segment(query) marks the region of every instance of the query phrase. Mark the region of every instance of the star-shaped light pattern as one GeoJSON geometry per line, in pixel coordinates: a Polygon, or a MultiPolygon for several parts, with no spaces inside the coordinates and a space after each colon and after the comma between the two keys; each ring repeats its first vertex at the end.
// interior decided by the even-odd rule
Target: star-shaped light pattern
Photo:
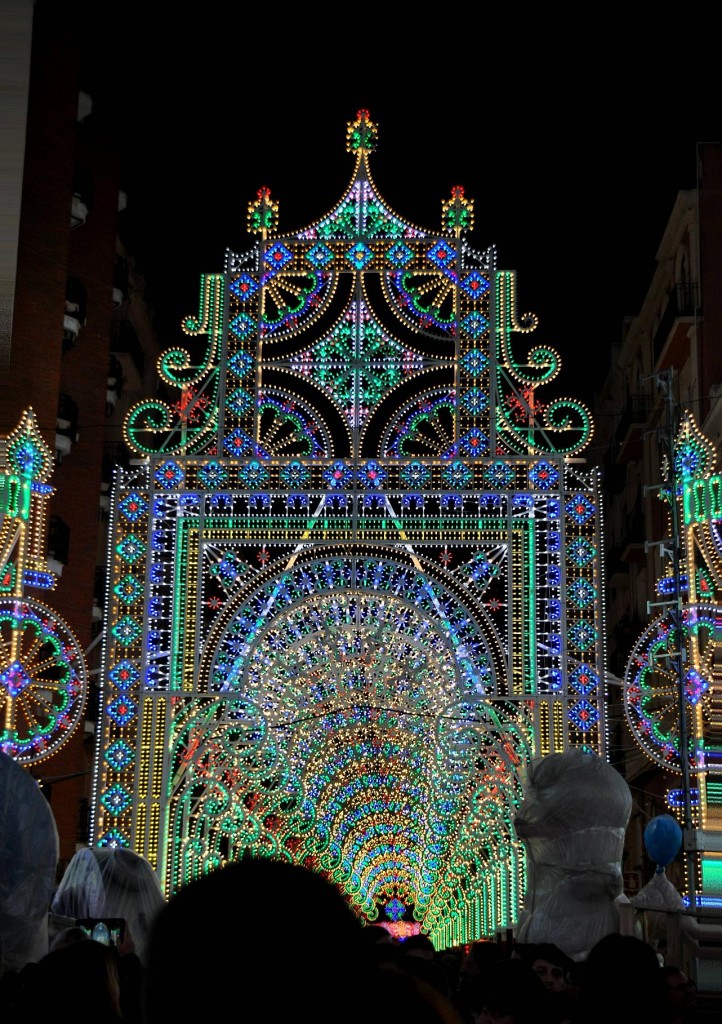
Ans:
{"type": "Polygon", "coordinates": [[[296,232],[279,229],[279,205],[264,186],[247,208],[253,248],[227,254],[224,273],[202,275],[197,314],[183,321],[200,354],[191,359],[175,348],[158,361],[162,382],[181,393],[175,404],[152,397],[129,410],[123,436],[142,460],[122,482],[115,500],[134,499],[113,521],[102,744],[96,835],[123,837],[164,865],[166,889],[248,851],[307,864],[336,882],[360,916],[373,920],[396,906],[400,925],[421,926],[441,945],[463,944],[518,918],[524,875],[523,851],[514,840],[514,817],[531,754],[570,744],[602,748],[599,711],[601,670],[598,483],[572,459],[592,437],[589,415],[574,399],[547,399],[544,390],[560,368],[553,349],[526,344],[535,317],[517,314],[514,275],[497,267],[495,250],[470,246],[475,204],[458,185],[442,205],[442,230],[417,227],[388,207],[368,170],[379,132],[367,111],[360,111],[346,138],[355,167],[349,186],[324,216],[296,232]]]}

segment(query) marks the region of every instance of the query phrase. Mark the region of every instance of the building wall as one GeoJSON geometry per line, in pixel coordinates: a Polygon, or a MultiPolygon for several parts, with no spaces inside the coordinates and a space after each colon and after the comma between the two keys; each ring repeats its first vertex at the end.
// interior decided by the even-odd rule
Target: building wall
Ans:
{"type": "Polygon", "coordinates": [[[720,290],[720,246],[722,238],[722,145],[706,145],[703,150],[700,171],[699,208],[700,226],[700,267],[701,293],[704,298],[702,344],[700,348],[700,419],[704,432],[714,440],[718,447],[722,447],[722,386],[722,303],[718,298],[720,290]]]}
{"type": "MultiPolygon", "coordinates": [[[[722,381],[722,346],[718,345],[722,326],[722,296],[719,285],[722,232],[722,145],[710,143],[698,146],[699,177],[697,189],[679,191],[655,256],[656,267],[640,312],[625,322],[621,342],[614,350],[610,367],[596,404],[595,417],[603,463],[606,536],[608,650],[610,671],[622,680],[631,650],[646,625],[665,612],[663,601],[655,591],[657,579],[668,569],[671,526],[666,504],[658,497],[663,478],[663,459],[673,438],[669,428],[679,407],[692,409],[701,429],[718,445],[722,439],[722,405],[717,398],[717,388],[722,381]]],[[[655,765],[640,750],[626,726],[621,683],[611,689],[611,717],[616,740],[613,755],[617,767],[626,775],[635,799],[625,852],[625,873],[644,885],[655,871],[644,848],[643,829],[650,817],[670,811],[665,801],[667,790],[680,786],[680,776],[655,765]]],[[[684,888],[681,853],[668,872],[680,889],[684,888]]]]}
{"type": "Polygon", "coordinates": [[[16,270],[25,150],[33,18],[33,0],[7,0],[0,9],[0,64],[3,70],[0,102],[3,130],[3,166],[2,219],[0,223],[0,362],[6,363],[9,358],[16,270]]]}
{"type": "MultiPolygon", "coordinates": [[[[128,295],[121,309],[114,288],[125,195],[122,189],[123,163],[111,107],[100,94],[89,93],[78,22],[64,6],[42,1],[32,5],[32,44],[26,56],[27,106],[17,240],[12,269],[15,282],[9,352],[0,365],[0,435],[15,429],[25,408],[32,406],[46,444],[57,453],[49,515],[60,520],[61,530],[49,529],[49,553],[59,577],[54,591],[33,591],[31,596],[51,607],[69,626],[86,655],[93,681],[97,683],[99,608],[94,609],[97,572],[105,557],[105,524],[99,507],[106,443],[120,440],[123,407],[108,401],[113,320],[128,315],[128,295]],[[69,284],[72,280],[84,298],[78,310],[67,301],[75,296],[69,284]],[[80,326],[76,333],[66,331],[69,312],[80,326]],[[66,408],[77,409],[77,418],[67,427],[66,408]]],[[[56,819],[60,842],[59,877],[78,845],[86,845],[98,688],[92,685],[87,711],[88,721],[48,760],[30,765],[29,772],[41,782],[56,819]]],[[[155,344],[149,310],[144,305],[142,280],[135,286],[134,299],[140,344],[155,344]]],[[[21,82],[23,68],[17,68],[15,77],[21,82]]]]}

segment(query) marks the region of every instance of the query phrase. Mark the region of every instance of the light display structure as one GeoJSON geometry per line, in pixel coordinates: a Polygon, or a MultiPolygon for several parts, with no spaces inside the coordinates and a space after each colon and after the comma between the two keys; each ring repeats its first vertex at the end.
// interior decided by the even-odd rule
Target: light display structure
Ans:
{"type": "Polygon", "coordinates": [[[48,605],[27,594],[28,590],[52,591],[58,579],[46,555],[47,505],[54,491],[49,482],[53,466],[53,454],[42,438],[33,408],[27,408],[16,428],[6,437],[0,438],[0,714],[0,750],[26,767],[47,761],[68,741],[81,722],[87,699],[89,676],[82,648],[66,622],[48,605]]]}
{"type": "Polygon", "coordinates": [[[668,556],[666,572],[657,582],[657,604],[669,606],[646,626],[630,654],[624,680],[625,715],[633,736],[650,760],[680,775],[680,785],[667,791],[668,811],[676,816],[685,829],[685,902],[693,911],[722,908],[722,476],[716,471],[717,453],[714,445],[699,429],[691,412],[683,411],[676,429],[674,445],[666,462],[666,481],[660,492],[668,511],[670,544],[665,550],[668,556]]]}
{"type": "Polygon", "coordinates": [[[459,186],[442,205],[442,229],[431,233],[403,220],[382,200],[368,167],[379,133],[365,110],[347,128],[347,150],[356,158],[349,187],[327,215],[292,235],[278,233],[278,208],[265,188],[249,207],[249,229],[258,239],[247,254],[226,253],[225,271],[201,276],[199,312],[182,324],[203,357],[173,347],[159,360],[159,374],[178,399],[140,401],[127,415],[124,434],[137,462],[116,472],[111,509],[101,718],[94,784],[92,844],[130,846],[156,865],[168,895],[188,879],[249,852],[301,862],[327,875],[366,919],[417,920],[440,947],[467,942],[515,922],[525,888],[524,854],[512,824],[529,758],[578,746],[602,753],[606,748],[598,474],[577,457],[592,436],[590,411],[574,399],[542,400],[540,390],[557,376],[561,363],[552,348],[527,345],[537,319],[516,313],[515,273],[497,269],[495,248],[472,249],[473,205],[459,186]]]}

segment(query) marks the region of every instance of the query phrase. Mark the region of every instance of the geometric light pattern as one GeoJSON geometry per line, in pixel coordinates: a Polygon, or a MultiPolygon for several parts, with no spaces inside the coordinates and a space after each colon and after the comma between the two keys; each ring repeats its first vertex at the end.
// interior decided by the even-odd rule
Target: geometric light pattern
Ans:
{"type": "Polygon", "coordinates": [[[224,272],[202,276],[199,311],[182,323],[196,354],[173,348],[160,357],[158,374],[179,401],[141,400],[125,418],[125,441],[140,459],[130,470],[117,469],[111,512],[100,743],[94,776],[93,843],[130,845],[156,865],[167,892],[247,851],[309,865],[332,880],[366,921],[401,914],[395,925],[425,930],[442,947],[470,941],[517,920],[526,881],[525,854],[512,826],[529,758],[574,747],[605,751],[598,475],[577,458],[590,441],[592,426],[587,407],[569,398],[541,399],[561,367],[553,348],[526,345],[537,319],[517,312],[515,274],[497,269],[495,248],[476,251],[469,244],[474,205],[457,186],[442,207],[442,232],[430,232],[405,221],[383,201],[368,170],[378,133],[366,110],[348,126],[347,147],[356,164],[347,190],[326,216],[292,235],[278,232],[278,206],[264,187],[249,207],[248,228],[258,239],[249,253],[228,253],[224,272]]]}
{"type": "Polygon", "coordinates": [[[674,448],[667,466],[668,479],[661,493],[669,514],[669,535],[674,537],[673,520],[675,516],[679,541],[678,556],[658,582],[657,592],[667,599],[668,609],[648,624],[634,645],[627,664],[624,693],[626,718],[634,738],[651,760],[683,775],[684,788],[668,793],[668,805],[678,813],[682,826],[698,838],[685,861],[689,904],[698,907],[718,907],[720,902],[715,875],[722,863],[722,624],[722,477],[714,471],[717,453],[712,442],[701,433],[691,413],[684,410],[678,424],[674,448]]]}
{"type": "Polygon", "coordinates": [[[46,545],[46,504],[54,489],[47,483],[53,467],[52,453],[41,437],[33,410],[26,410],[15,430],[0,441],[0,566],[4,567],[0,610],[0,749],[24,765],[39,763],[52,755],[69,739],[82,720],[88,689],[88,676],[82,649],[66,623],[50,607],[25,594],[28,588],[53,589],[57,579],[47,564],[46,545]]]}

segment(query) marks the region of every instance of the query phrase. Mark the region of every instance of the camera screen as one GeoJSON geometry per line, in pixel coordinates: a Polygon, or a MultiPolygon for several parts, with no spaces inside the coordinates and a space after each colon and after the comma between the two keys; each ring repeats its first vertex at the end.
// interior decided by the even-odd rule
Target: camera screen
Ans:
{"type": "Polygon", "coordinates": [[[124,930],[124,920],[120,918],[90,918],[88,919],[79,919],[76,923],[85,930],[89,937],[106,945],[117,945],[122,942],[124,930]]]}

